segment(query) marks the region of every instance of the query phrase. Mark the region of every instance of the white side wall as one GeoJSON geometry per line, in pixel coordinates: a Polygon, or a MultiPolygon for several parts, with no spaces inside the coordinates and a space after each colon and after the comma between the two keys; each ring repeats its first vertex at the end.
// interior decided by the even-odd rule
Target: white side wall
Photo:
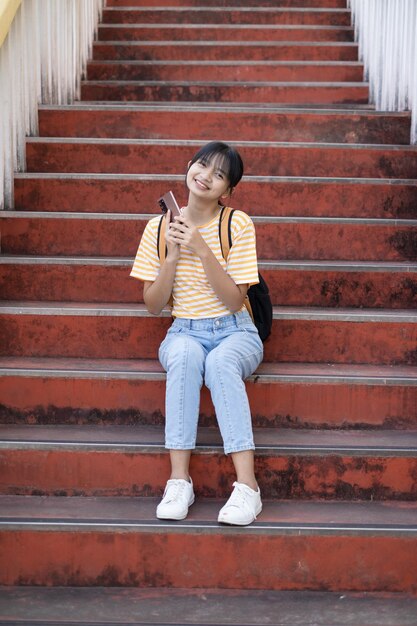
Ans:
{"type": "Polygon", "coordinates": [[[411,143],[417,143],[417,0],[348,0],[355,28],[355,38],[359,44],[359,55],[365,66],[365,78],[370,82],[370,98],[378,110],[398,111],[412,110],[412,118],[411,143]]]}
{"type": "Polygon", "coordinates": [[[104,0],[22,0],[6,39],[0,49],[0,208],[13,208],[13,172],[25,170],[25,136],[38,134],[38,103],[63,104],[70,103],[79,96],[80,82],[89,56],[104,0]]]}

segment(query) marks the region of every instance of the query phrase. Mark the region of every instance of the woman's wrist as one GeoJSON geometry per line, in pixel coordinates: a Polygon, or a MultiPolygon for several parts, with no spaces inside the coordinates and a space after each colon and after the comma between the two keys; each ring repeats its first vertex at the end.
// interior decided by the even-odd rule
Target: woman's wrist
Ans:
{"type": "Polygon", "coordinates": [[[167,253],[164,263],[165,264],[167,264],[167,267],[171,267],[175,269],[179,259],[179,255],[177,250],[172,251],[168,250],[167,253]]]}
{"type": "Polygon", "coordinates": [[[212,251],[204,239],[201,236],[201,240],[200,242],[197,250],[196,251],[197,256],[199,257],[202,262],[209,258],[210,256],[214,256],[213,252],[212,251]]]}

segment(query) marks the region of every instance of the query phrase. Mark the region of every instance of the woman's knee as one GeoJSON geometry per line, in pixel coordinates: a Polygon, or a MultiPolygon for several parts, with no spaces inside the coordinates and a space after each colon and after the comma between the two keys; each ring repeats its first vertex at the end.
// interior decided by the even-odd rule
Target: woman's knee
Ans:
{"type": "Polygon", "coordinates": [[[191,338],[185,335],[179,335],[174,337],[170,337],[162,343],[159,352],[159,359],[166,371],[172,368],[180,366],[200,371],[203,371],[205,356],[204,351],[200,344],[191,338]]]}
{"type": "Polygon", "coordinates": [[[225,378],[230,380],[232,378],[236,376],[241,378],[241,367],[238,359],[235,354],[220,353],[217,349],[213,349],[207,356],[205,364],[205,383],[209,389],[216,383],[225,378]]]}
{"type": "Polygon", "coordinates": [[[208,387],[225,376],[230,378],[234,377],[238,377],[244,380],[254,372],[262,360],[262,350],[256,349],[252,351],[240,352],[237,346],[231,343],[228,345],[220,345],[209,353],[206,359],[205,370],[205,381],[208,387]]]}

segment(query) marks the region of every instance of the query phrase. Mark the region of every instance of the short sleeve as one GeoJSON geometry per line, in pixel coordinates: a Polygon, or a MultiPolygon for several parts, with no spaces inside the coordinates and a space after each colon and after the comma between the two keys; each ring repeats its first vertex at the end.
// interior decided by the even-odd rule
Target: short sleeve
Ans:
{"type": "Polygon", "coordinates": [[[155,281],[159,273],[160,267],[160,261],[158,256],[157,243],[157,234],[160,221],[161,218],[159,216],[150,220],[147,224],[142,235],[130,275],[131,277],[145,281],[155,281]]]}
{"type": "Polygon", "coordinates": [[[232,245],[228,256],[227,265],[227,272],[232,277],[236,284],[246,284],[253,285],[259,283],[256,247],[256,238],[254,225],[249,216],[241,211],[236,210],[233,214],[232,219],[232,245]]]}

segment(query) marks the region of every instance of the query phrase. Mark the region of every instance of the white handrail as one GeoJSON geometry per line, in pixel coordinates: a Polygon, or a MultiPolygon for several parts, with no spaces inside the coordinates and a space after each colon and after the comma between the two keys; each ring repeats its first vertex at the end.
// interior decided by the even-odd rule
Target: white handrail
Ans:
{"type": "Polygon", "coordinates": [[[348,0],[355,29],[355,38],[358,42],[360,59],[364,62],[365,76],[370,85],[370,100],[378,110],[400,111],[411,110],[411,143],[417,143],[417,0],[348,0]]]}
{"type": "Polygon", "coordinates": [[[80,96],[80,82],[84,72],[105,0],[22,0],[6,37],[0,48],[0,209],[13,208],[13,175],[15,171],[25,171],[25,136],[38,133],[38,103],[68,104],[80,96]]]}

